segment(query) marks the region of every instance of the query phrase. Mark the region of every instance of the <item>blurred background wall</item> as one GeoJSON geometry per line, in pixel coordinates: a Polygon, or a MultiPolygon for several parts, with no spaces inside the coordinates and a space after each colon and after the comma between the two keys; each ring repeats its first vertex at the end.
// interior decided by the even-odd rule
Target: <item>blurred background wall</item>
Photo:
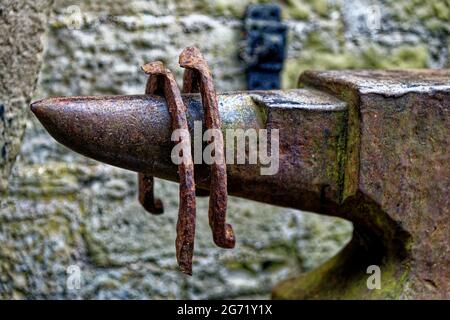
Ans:
{"type": "MultiPolygon", "coordinates": [[[[151,216],[138,205],[136,198],[136,175],[80,156],[57,144],[33,117],[29,116],[21,151],[8,181],[9,193],[2,198],[0,210],[0,298],[269,298],[272,285],[283,279],[311,269],[335,254],[351,236],[351,225],[345,221],[233,198],[229,202],[229,219],[237,233],[237,247],[233,250],[219,249],[213,245],[207,221],[207,199],[198,199],[198,226],[193,277],[186,277],[177,270],[174,245],[178,200],[178,184],[157,180],[156,189],[165,206],[164,216],[151,216]],[[70,289],[67,284],[69,266],[80,268],[82,279],[80,289],[70,289]]],[[[183,47],[194,44],[200,47],[209,62],[218,91],[245,89],[245,64],[238,58],[242,45],[242,18],[247,5],[259,1],[237,0],[173,0],[165,1],[62,0],[55,1],[48,20],[44,60],[34,99],[52,96],[119,94],[143,93],[146,78],[138,66],[152,60],[162,60],[172,69],[181,84],[181,70],[176,63],[183,47]]],[[[298,75],[306,69],[383,68],[449,68],[450,1],[446,0],[419,1],[403,0],[372,1],[368,0],[279,0],[289,31],[286,63],[282,75],[284,88],[295,87],[298,75]]],[[[25,121],[26,114],[11,111],[13,122],[25,121]]],[[[40,41],[28,41],[31,48],[40,41]]]]}

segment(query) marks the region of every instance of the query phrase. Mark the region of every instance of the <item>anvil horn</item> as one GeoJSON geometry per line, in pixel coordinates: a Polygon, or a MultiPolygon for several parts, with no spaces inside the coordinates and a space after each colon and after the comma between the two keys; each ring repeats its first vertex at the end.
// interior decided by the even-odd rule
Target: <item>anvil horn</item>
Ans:
{"type": "MultiPolygon", "coordinates": [[[[222,129],[279,129],[280,153],[278,174],[264,176],[260,174],[261,164],[250,165],[227,164],[229,193],[250,199],[317,212],[328,202],[337,202],[339,198],[339,176],[341,161],[338,145],[345,143],[346,104],[330,95],[313,90],[299,89],[286,91],[234,93],[222,94],[218,96],[222,129]]],[[[164,98],[152,95],[52,98],[32,103],[31,109],[51,135],[59,142],[77,152],[108,164],[139,172],[145,172],[160,178],[177,181],[177,166],[170,161],[172,147],[170,117],[164,98]]],[[[200,94],[184,94],[183,98],[188,110],[189,127],[193,132],[195,120],[202,121],[203,115],[200,94]]],[[[207,190],[209,173],[207,165],[198,165],[195,171],[197,184],[207,190]]]]}

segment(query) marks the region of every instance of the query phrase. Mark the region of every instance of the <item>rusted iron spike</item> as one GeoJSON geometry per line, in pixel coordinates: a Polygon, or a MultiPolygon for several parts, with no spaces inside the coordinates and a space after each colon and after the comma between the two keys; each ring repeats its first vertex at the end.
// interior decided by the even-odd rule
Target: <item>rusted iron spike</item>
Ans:
{"type": "MultiPolygon", "coordinates": [[[[145,210],[153,214],[162,214],[164,211],[162,200],[154,197],[154,176],[140,172],[138,174],[138,199],[141,204],[145,210]]],[[[164,85],[164,80],[156,75],[149,75],[146,85],[145,94],[154,94],[163,95],[164,85]]]]}
{"type": "MultiPolygon", "coordinates": [[[[200,93],[199,80],[199,74],[195,70],[189,69],[185,69],[183,76],[183,82],[182,93],[200,93]]],[[[206,197],[210,195],[210,194],[209,190],[203,189],[196,187],[196,196],[202,197],[206,197]]]]}
{"type": "MultiPolygon", "coordinates": [[[[194,247],[196,211],[195,196],[195,192],[194,169],[191,152],[187,152],[183,155],[183,160],[178,166],[180,182],[180,201],[177,225],[176,250],[176,254],[178,263],[182,272],[192,276],[192,262],[194,247]]],[[[177,84],[173,75],[159,60],[142,66],[143,71],[153,77],[158,77],[156,84],[163,83],[163,90],[172,120],[172,130],[181,129],[188,133],[188,127],[186,115],[186,108],[183,101],[177,84]]],[[[189,135],[181,137],[179,143],[183,143],[185,147],[190,148],[191,144],[189,135]]]]}
{"type": "Polygon", "coordinates": [[[179,63],[181,67],[193,70],[184,77],[189,79],[186,87],[194,88],[198,85],[201,94],[206,125],[207,129],[214,129],[218,132],[214,139],[214,153],[215,161],[211,165],[210,194],[208,215],[209,217],[209,223],[212,230],[214,242],[220,247],[227,248],[233,248],[235,245],[235,236],[231,225],[226,223],[227,197],[227,177],[225,160],[224,155],[224,143],[221,128],[221,124],[216,93],[210,71],[206,62],[198,48],[194,47],[188,47],[184,49],[179,58],[179,63]]]}

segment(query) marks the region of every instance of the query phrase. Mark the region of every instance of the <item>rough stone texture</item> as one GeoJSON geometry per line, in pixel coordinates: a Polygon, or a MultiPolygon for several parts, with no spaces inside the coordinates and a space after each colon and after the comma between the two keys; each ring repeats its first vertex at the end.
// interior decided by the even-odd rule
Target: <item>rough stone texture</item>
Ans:
{"type": "MultiPolygon", "coordinates": [[[[139,69],[140,65],[151,60],[159,59],[166,63],[181,81],[182,69],[178,67],[178,55],[185,46],[194,44],[199,45],[210,65],[217,87],[221,90],[239,90],[245,88],[245,63],[237,58],[240,54],[243,44],[241,40],[242,22],[245,7],[250,3],[267,1],[229,0],[197,1],[188,0],[150,1],[83,1],[75,7],[70,0],[58,2],[57,13],[52,20],[45,69],[42,75],[39,96],[60,95],[74,94],[85,95],[95,93],[141,93],[144,79],[139,69]]],[[[284,87],[291,88],[296,86],[298,77],[303,70],[310,69],[389,68],[438,68],[450,65],[448,46],[450,31],[448,21],[450,6],[448,1],[398,1],[342,0],[338,1],[316,0],[290,0],[281,2],[284,16],[289,27],[286,65],[283,72],[284,87]]]]}
{"type": "MultiPolygon", "coordinates": [[[[175,223],[178,202],[176,184],[157,180],[157,192],[165,201],[166,213],[160,217],[150,216],[137,204],[135,174],[97,163],[76,154],[55,143],[35,119],[30,119],[22,151],[11,182],[11,194],[0,210],[0,271],[0,298],[204,298],[267,297],[273,284],[286,277],[313,268],[338,251],[349,238],[350,228],[348,224],[338,220],[236,199],[230,201],[229,219],[235,228],[238,239],[237,248],[231,252],[213,247],[207,224],[206,211],[207,199],[199,200],[199,222],[194,276],[188,279],[177,271],[174,255],[175,223]],[[81,267],[83,279],[81,290],[68,290],[66,286],[66,268],[73,263],[81,267]]],[[[178,54],[186,45],[199,44],[210,65],[219,90],[244,89],[244,64],[239,58],[241,18],[247,4],[255,1],[235,0],[83,1],[78,3],[83,19],[78,29],[77,8],[72,0],[60,0],[51,19],[44,66],[35,98],[62,95],[123,94],[143,93],[145,78],[138,68],[142,63],[156,59],[164,60],[180,80],[182,69],[177,67],[178,54]]],[[[295,87],[298,76],[304,69],[416,67],[442,67],[449,64],[449,48],[448,1],[329,1],[290,0],[281,2],[289,28],[288,55],[283,75],[284,87],[295,87]],[[381,24],[371,23],[368,18],[377,7],[381,13],[381,24]]]]}
{"type": "MultiPolygon", "coordinates": [[[[188,277],[179,272],[176,264],[174,244],[176,219],[178,208],[178,189],[175,184],[157,180],[157,194],[163,195],[166,211],[161,217],[151,216],[140,207],[136,199],[135,174],[104,165],[98,165],[80,156],[75,156],[72,165],[54,161],[45,156],[45,147],[39,155],[45,163],[21,164],[11,183],[11,189],[15,196],[5,203],[0,218],[0,234],[2,238],[0,273],[2,277],[0,292],[2,298],[177,298],[209,298],[266,297],[272,286],[283,278],[322,262],[348,239],[349,232],[347,223],[330,218],[325,220],[316,216],[306,217],[293,210],[283,209],[232,198],[229,204],[229,220],[233,223],[238,239],[237,247],[231,251],[217,248],[212,241],[207,220],[207,199],[199,199],[194,276],[188,277]],[[81,290],[69,291],[66,287],[66,269],[70,264],[81,267],[83,280],[81,290]]],[[[43,133],[39,139],[47,139],[43,133]]]]}
{"type": "Polygon", "coordinates": [[[42,37],[44,33],[51,0],[27,1],[15,1],[5,0],[0,3],[0,112],[0,194],[5,193],[7,186],[7,179],[20,148],[21,139],[25,128],[28,105],[35,87],[40,66],[43,48],[42,37]]]}

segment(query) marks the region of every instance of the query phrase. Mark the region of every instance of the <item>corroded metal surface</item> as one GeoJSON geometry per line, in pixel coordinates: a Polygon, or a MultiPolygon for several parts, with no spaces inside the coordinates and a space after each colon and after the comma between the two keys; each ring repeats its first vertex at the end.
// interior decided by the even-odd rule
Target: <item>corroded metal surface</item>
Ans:
{"type": "Polygon", "coordinates": [[[450,90],[449,70],[415,69],[417,70],[376,70],[338,71],[323,71],[319,72],[311,71],[306,71],[300,78],[300,83],[309,84],[321,87],[325,85],[331,87],[328,89],[333,90],[331,86],[344,86],[349,89],[353,89],[362,94],[371,94],[381,95],[385,97],[397,97],[409,93],[426,93],[450,90]]]}
{"type": "Polygon", "coordinates": [[[417,299],[450,298],[450,241],[449,237],[450,215],[449,209],[450,173],[449,165],[450,109],[450,70],[426,70],[404,71],[385,71],[307,72],[300,77],[301,83],[328,91],[349,102],[349,123],[341,216],[354,222],[355,234],[351,244],[325,267],[315,271],[316,282],[308,288],[299,283],[305,283],[305,278],[282,285],[275,291],[275,297],[307,298],[322,297],[345,297],[350,290],[359,298],[413,298],[417,299]],[[381,267],[381,290],[368,290],[365,283],[365,268],[372,263],[381,267]],[[331,279],[340,279],[339,285],[331,279]]]}
{"type": "MultiPolygon", "coordinates": [[[[192,69],[186,68],[183,75],[183,80],[182,93],[200,93],[199,80],[199,73],[192,69]]],[[[205,197],[210,195],[209,190],[204,189],[196,188],[196,196],[205,197]]]]}
{"type": "MultiPolygon", "coordinates": [[[[234,195],[272,204],[319,212],[337,207],[339,200],[341,178],[339,174],[345,140],[346,116],[347,104],[329,95],[315,90],[299,89],[284,91],[261,91],[218,94],[218,104],[223,130],[228,128],[243,129],[279,128],[280,146],[279,170],[277,174],[264,176],[260,174],[261,164],[247,165],[227,164],[228,193],[234,195]]],[[[100,161],[137,172],[145,172],[159,178],[178,181],[177,166],[171,162],[171,123],[165,100],[161,97],[150,95],[54,98],[34,102],[31,107],[35,114],[54,138],[75,151],[100,161]]],[[[184,94],[183,98],[187,111],[189,130],[193,131],[193,122],[203,120],[203,111],[200,94],[184,94]]],[[[199,165],[195,172],[196,185],[208,190],[210,171],[208,165],[199,165]]]]}
{"type": "Polygon", "coordinates": [[[215,244],[223,248],[234,248],[235,244],[235,236],[231,225],[226,223],[227,197],[227,175],[226,170],[224,140],[221,129],[221,123],[216,93],[214,87],[212,76],[208,66],[200,51],[195,47],[188,47],[180,54],[179,63],[181,67],[192,70],[187,80],[191,82],[187,86],[199,88],[201,94],[206,128],[216,130],[216,134],[212,137],[210,142],[214,143],[214,161],[211,165],[210,188],[209,209],[208,214],[210,227],[211,227],[215,244]]]}

